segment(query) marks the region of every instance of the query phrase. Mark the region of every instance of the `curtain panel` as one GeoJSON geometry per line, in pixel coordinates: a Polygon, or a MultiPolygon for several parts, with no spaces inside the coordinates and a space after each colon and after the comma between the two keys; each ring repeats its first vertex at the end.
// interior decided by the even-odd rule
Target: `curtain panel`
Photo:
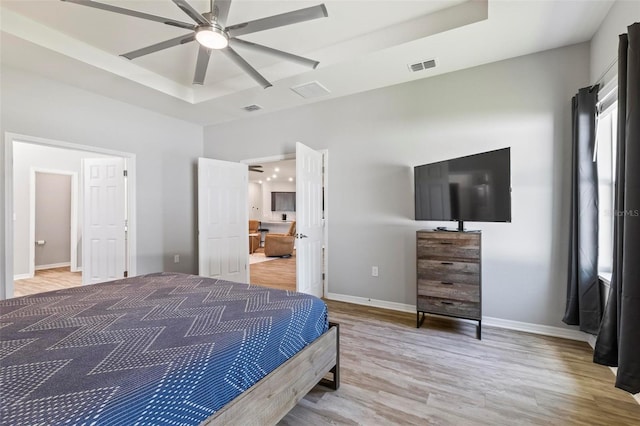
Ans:
{"type": "Polygon", "coordinates": [[[566,307],[563,321],[570,325],[579,325],[581,331],[593,334],[597,333],[600,325],[601,315],[600,289],[597,270],[598,258],[598,189],[597,166],[593,160],[596,134],[595,123],[598,85],[581,89],[572,100],[572,160],[571,167],[572,177],[571,194],[569,266],[566,307]]]}
{"type": "Polygon", "coordinates": [[[616,387],[632,393],[640,393],[640,22],[628,27],[628,34],[620,35],[618,66],[618,138],[616,164],[616,184],[615,201],[613,270],[609,297],[595,347],[594,362],[605,365],[618,367],[616,387]]]}

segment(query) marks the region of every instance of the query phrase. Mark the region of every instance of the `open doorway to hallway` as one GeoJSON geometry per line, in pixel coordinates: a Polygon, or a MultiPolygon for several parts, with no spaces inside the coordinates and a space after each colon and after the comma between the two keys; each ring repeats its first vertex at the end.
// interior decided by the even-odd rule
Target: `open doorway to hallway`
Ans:
{"type": "MultiPolygon", "coordinates": [[[[7,237],[5,243],[7,269],[0,286],[0,297],[7,298],[82,285],[82,275],[91,265],[100,264],[102,257],[83,247],[82,240],[92,234],[93,220],[84,219],[84,215],[94,211],[90,197],[85,200],[83,196],[85,183],[93,182],[94,176],[84,179],[83,163],[87,167],[98,161],[115,161],[128,165],[130,175],[135,176],[135,157],[129,154],[21,135],[6,134],[7,151],[6,174],[9,190],[5,195],[7,237]],[[91,205],[85,206],[84,200],[91,205]]],[[[135,209],[135,193],[132,180],[128,180],[131,187],[121,192],[122,204],[131,218],[135,209]]],[[[135,274],[135,249],[131,254],[123,253],[123,263],[128,264],[128,270],[135,274]]],[[[129,239],[132,246],[135,242],[135,221],[129,220],[129,239]]],[[[124,230],[128,223],[121,223],[124,230]]]]}

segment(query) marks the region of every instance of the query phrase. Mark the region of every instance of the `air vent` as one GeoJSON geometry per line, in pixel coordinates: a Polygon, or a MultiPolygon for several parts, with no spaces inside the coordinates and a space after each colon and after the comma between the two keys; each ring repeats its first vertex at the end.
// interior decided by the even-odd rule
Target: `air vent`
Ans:
{"type": "Polygon", "coordinates": [[[436,60],[434,59],[429,59],[431,60],[427,60],[420,62],[408,65],[409,70],[412,72],[422,71],[427,69],[434,68],[436,65],[436,60]]]}
{"type": "Polygon", "coordinates": [[[323,96],[330,94],[329,90],[317,81],[311,82],[292,87],[290,89],[300,96],[306,99],[318,97],[323,96]]]}
{"type": "Polygon", "coordinates": [[[243,109],[248,112],[252,112],[254,111],[261,110],[262,108],[262,107],[256,104],[251,104],[253,105],[249,105],[242,108],[243,109]]]}

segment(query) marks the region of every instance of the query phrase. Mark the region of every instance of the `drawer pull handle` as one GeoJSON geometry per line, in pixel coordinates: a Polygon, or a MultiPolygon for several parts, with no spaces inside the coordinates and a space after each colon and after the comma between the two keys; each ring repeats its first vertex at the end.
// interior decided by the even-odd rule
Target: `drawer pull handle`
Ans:
{"type": "Polygon", "coordinates": [[[449,282],[441,281],[441,284],[448,285],[453,285],[453,282],[449,282]]]}
{"type": "Polygon", "coordinates": [[[453,263],[451,262],[441,262],[442,265],[453,265],[453,263]]]}
{"type": "Polygon", "coordinates": [[[440,244],[443,245],[453,245],[453,242],[441,241],[440,244]]]}
{"type": "Polygon", "coordinates": [[[442,301],[441,303],[444,305],[453,305],[453,302],[447,301],[442,301]]]}

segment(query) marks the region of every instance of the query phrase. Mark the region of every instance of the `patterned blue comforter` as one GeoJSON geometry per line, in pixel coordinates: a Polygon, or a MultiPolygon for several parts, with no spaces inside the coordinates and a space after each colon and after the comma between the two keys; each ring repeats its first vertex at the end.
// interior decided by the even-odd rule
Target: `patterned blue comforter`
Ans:
{"type": "Polygon", "coordinates": [[[0,424],[22,425],[83,424],[118,425],[148,424],[197,425],[314,340],[328,329],[327,307],[320,299],[308,295],[183,274],[161,273],[0,301],[0,424]]]}

